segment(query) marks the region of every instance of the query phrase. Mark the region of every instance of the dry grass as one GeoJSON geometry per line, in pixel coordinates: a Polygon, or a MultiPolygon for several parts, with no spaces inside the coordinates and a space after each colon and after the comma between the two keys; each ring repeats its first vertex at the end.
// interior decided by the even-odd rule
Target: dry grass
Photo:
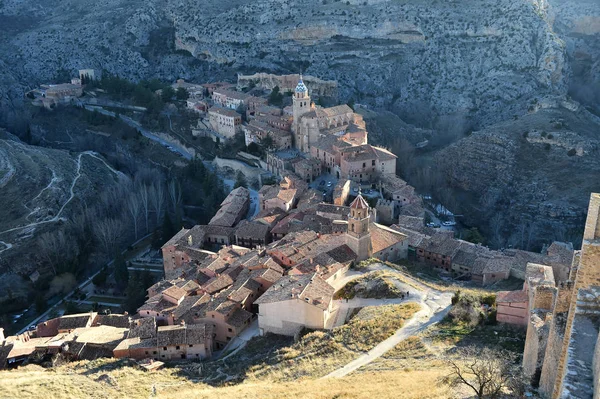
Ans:
{"type": "Polygon", "coordinates": [[[361,298],[374,298],[378,299],[389,298],[399,298],[403,293],[396,285],[396,274],[385,271],[374,271],[366,274],[357,279],[348,282],[343,288],[336,292],[335,299],[339,299],[346,298],[351,299],[357,296],[361,298]]]}
{"type": "Polygon", "coordinates": [[[302,336],[298,342],[288,347],[278,349],[273,359],[250,367],[246,375],[250,378],[256,380],[286,381],[292,379],[313,378],[322,376],[331,372],[358,357],[361,352],[369,350],[392,335],[421,308],[416,303],[380,306],[362,308],[346,325],[336,328],[331,331],[315,331],[302,336]]]}
{"type": "Polygon", "coordinates": [[[379,343],[389,337],[417,312],[420,310],[420,305],[413,303],[406,304],[366,307],[362,309],[346,324],[333,330],[333,334],[336,341],[341,343],[346,347],[352,350],[359,351],[367,351],[371,349],[379,343]]]}
{"type": "Polygon", "coordinates": [[[10,371],[0,373],[0,399],[19,398],[113,398],[147,398],[151,395],[153,385],[168,384],[193,387],[191,382],[177,376],[174,370],[165,369],[155,373],[149,373],[132,366],[127,362],[110,359],[104,359],[90,362],[80,362],[52,369],[44,369],[38,366],[29,366],[10,371]]]}
{"type": "Polygon", "coordinates": [[[421,370],[423,371],[401,372],[368,373],[340,379],[308,380],[296,382],[275,383],[255,382],[234,386],[215,389],[211,388],[201,388],[190,390],[179,390],[175,393],[159,391],[161,397],[170,398],[216,398],[269,399],[292,398],[315,399],[344,398],[411,399],[429,399],[448,398],[454,396],[448,388],[438,384],[438,380],[444,373],[439,370],[421,370]]]}
{"type": "Polygon", "coordinates": [[[424,370],[405,372],[401,371],[376,373],[367,373],[340,379],[290,381],[278,383],[267,381],[248,381],[241,384],[216,388],[179,377],[168,369],[150,373],[126,366],[111,369],[117,362],[110,360],[91,362],[101,367],[82,367],[77,370],[71,366],[62,367],[51,371],[31,366],[17,370],[0,373],[0,398],[41,398],[66,399],[99,398],[146,398],[150,397],[171,398],[218,398],[273,399],[293,397],[314,399],[337,398],[396,398],[407,399],[428,398],[433,399],[450,397],[451,393],[446,387],[438,386],[437,382],[444,370],[424,370]]]}

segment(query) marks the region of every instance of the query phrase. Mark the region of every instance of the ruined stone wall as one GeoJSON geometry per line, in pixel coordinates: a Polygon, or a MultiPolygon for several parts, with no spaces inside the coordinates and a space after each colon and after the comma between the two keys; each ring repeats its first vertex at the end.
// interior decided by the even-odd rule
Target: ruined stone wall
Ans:
{"type": "Polygon", "coordinates": [[[533,298],[532,303],[530,303],[530,310],[538,309],[539,310],[552,310],[555,300],[555,296],[557,292],[557,288],[552,286],[539,286],[535,288],[532,296],[533,298]]]}
{"type": "Polygon", "coordinates": [[[568,314],[573,293],[572,286],[564,286],[559,288],[554,302],[553,311],[551,318],[549,335],[543,361],[542,373],[541,373],[539,390],[542,397],[547,398],[552,397],[557,376],[563,375],[564,363],[564,353],[567,349],[563,344],[565,340],[565,331],[567,331],[568,314]]]}
{"type": "Polygon", "coordinates": [[[526,340],[523,357],[523,371],[526,376],[530,378],[531,383],[534,387],[538,386],[544,360],[545,353],[548,340],[550,320],[546,321],[547,312],[536,312],[531,315],[527,329],[526,340]]]}
{"type": "MultiPolygon", "coordinates": [[[[600,243],[595,237],[596,232],[592,233],[587,232],[583,234],[594,234],[593,239],[584,239],[579,267],[577,271],[569,309],[561,356],[557,363],[556,372],[556,378],[552,395],[552,399],[561,397],[563,389],[563,381],[566,374],[567,364],[569,360],[569,345],[573,328],[573,322],[577,312],[577,296],[580,290],[584,290],[593,286],[597,287],[600,286],[600,243]]],[[[600,221],[595,213],[597,210],[592,209],[593,202],[590,206],[590,213],[588,216],[588,220],[596,218],[595,223],[586,223],[586,229],[591,228],[596,229],[596,224],[600,221]]],[[[600,198],[598,198],[598,206],[600,206],[600,198]]]]}
{"type": "Polygon", "coordinates": [[[566,326],[566,313],[560,313],[562,314],[553,315],[550,323],[550,329],[546,349],[544,356],[542,369],[539,386],[539,391],[542,398],[551,398],[554,390],[555,381],[558,374],[557,367],[561,357],[564,338],[564,334],[566,326]]]}
{"type": "MultiPolygon", "coordinates": [[[[294,90],[300,78],[300,74],[282,75],[278,75],[263,73],[257,73],[252,75],[238,75],[238,88],[249,87],[251,82],[259,88],[266,90],[271,90],[277,85],[282,92],[294,90]]],[[[303,81],[309,90],[310,96],[322,96],[336,98],[338,94],[336,81],[327,81],[308,75],[304,75],[303,81]]]]}
{"type": "Polygon", "coordinates": [[[600,399],[600,336],[599,334],[596,344],[595,348],[593,365],[594,375],[594,387],[593,399],[600,399]]]}
{"type": "Polygon", "coordinates": [[[583,240],[592,240],[600,238],[600,194],[596,193],[592,193],[591,195],[589,207],[585,225],[584,235],[583,240]]]}

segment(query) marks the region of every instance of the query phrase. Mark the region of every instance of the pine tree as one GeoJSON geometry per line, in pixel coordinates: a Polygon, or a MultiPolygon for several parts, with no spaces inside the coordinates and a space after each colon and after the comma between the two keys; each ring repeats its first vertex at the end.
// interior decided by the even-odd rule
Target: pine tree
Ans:
{"type": "Polygon", "coordinates": [[[126,291],[127,296],[124,304],[123,305],[124,310],[130,313],[136,313],[138,308],[145,302],[146,294],[146,290],[143,285],[141,276],[139,272],[135,272],[131,277],[126,291]]]}

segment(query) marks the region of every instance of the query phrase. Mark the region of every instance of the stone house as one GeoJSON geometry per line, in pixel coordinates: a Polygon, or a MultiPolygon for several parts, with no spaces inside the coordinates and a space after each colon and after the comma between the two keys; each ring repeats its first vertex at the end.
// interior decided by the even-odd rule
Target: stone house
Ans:
{"type": "Polygon", "coordinates": [[[285,276],[272,286],[255,302],[259,306],[258,321],[261,334],[272,333],[284,335],[294,335],[303,328],[322,329],[326,327],[333,310],[333,300],[334,288],[315,274],[285,276]]]}
{"type": "Polygon", "coordinates": [[[271,227],[268,225],[253,221],[242,221],[237,228],[235,234],[236,245],[243,246],[249,248],[254,248],[258,246],[266,246],[270,241],[270,231],[271,227]]]}
{"type": "Polygon", "coordinates": [[[372,256],[380,260],[393,262],[402,259],[406,259],[408,255],[408,237],[402,233],[380,224],[372,223],[370,228],[371,238],[372,256]]]}
{"type": "Polygon", "coordinates": [[[396,173],[396,161],[397,157],[389,151],[366,144],[366,145],[348,147],[341,150],[340,157],[340,170],[341,176],[347,177],[351,180],[361,183],[366,182],[372,182],[378,179],[382,175],[396,173]]]}
{"type": "Polygon", "coordinates": [[[159,326],[157,329],[157,343],[159,360],[190,359],[205,359],[212,356],[214,327],[208,323],[188,324],[179,325],[159,326]]]}
{"type": "Polygon", "coordinates": [[[247,101],[251,96],[242,92],[227,89],[219,88],[215,88],[212,94],[212,99],[215,104],[232,110],[236,110],[243,106],[245,107],[247,105],[247,101]]]}
{"type": "Polygon", "coordinates": [[[228,139],[233,138],[238,131],[239,133],[242,124],[241,115],[232,109],[217,107],[211,107],[208,112],[209,114],[209,121],[213,129],[218,133],[228,139]]]}
{"type": "Polygon", "coordinates": [[[424,262],[429,264],[434,267],[442,269],[449,272],[452,270],[452,260],[458,251],[460,246],[460,242],[454,239],[450,234],[438,233],[430,237],[424,238],[419,244],[416,251],[417,261],[424,262]]]}
{"type": "Polygon", "coordinates": [[[248,212],[250,201],[250,193],[248,189],[244,187],[238,187],[230,192],[222,202],[218,211],[208,224],[213,225],[227,227],[234,227],[241,219],[245,217],[248,212]]]}
{"type": "Polygon", "coordinates": [[[321,168],[321,164],[319,160],[311,158],[312,159],[298,158],[292,162],[293,170],[299,177],[308,183],[310,183],[320,176],[322,172],[321,168]]]}
{"type": "Polygon", "coordinates": [[[348,200],[350,192],[351,186],[351,180],[339,179],[334,188],[333,195],[333,205],[344,206],[348,200]]]}
{"type": "Polygon", "coordinates": [[[259,191],[259,197],[260,209],[263,210],[278,208],[286,212],[290,211],[294,207],[298,194],[297,189],[293,188],[286,188],[279,186],[270,186],[264,185],[259,191]]]}

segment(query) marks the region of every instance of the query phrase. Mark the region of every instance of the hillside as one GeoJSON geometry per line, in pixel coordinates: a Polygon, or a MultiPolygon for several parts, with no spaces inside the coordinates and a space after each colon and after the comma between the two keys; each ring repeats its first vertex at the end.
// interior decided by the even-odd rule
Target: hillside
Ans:
{"type": "MultiPolygon", "coordinates": [[[[345,1],[321,0],[281,2],[274,0],[262,0],[250,4],[236,0],[209,2],[197,0],[139,1],[110,0],[105,2],[51,0],[41,3],[28,0],[5,0],[0,3],[0,21],[6,28],[0,34],[1,103],[17,108],[23,91],[39,83],[66,76],[83,67],[103,69],[130,78],[159,78],[171,80],[181,77],[205,80],[227,78],[234,80],[236,72],[301,72],[339,81],[341,100],[349,99],[392,110],[409,121],[424,124],[437,115],[458,114],[478,127],[525,113],[529,99],[547,94],[566,95],[571,84],[573,89],[598,83],[600,54],[598,44],[600,5],[594,1],[459,1],[444,2],[360,0],[345,1]]],[[[580,98],[592,104],[599,99],[582,92],[580,98]]]]}
{"type": "Polygon", "coordinates": [[[92,152],[76,153],[28,145],[19,141],[4,131],[0,131],[0,204],[0,246],[0,292],[5,293],[8,286],[13,288],[20,286],[20,278],[15,274],[20,274],[26,276],[36,270],[35,262],[36,252],[29,249],[42,232],[48,231],[69,220],[74,208],[86,203],[91,204],[103,190],[119,183],[125,176],[108,165],[102,157],[92,152]],[[10,273],[11,278],[4,273],[10,273]]]}
{"type": "Polygon", "coordinates": [[[392,371],[360,374],[340,379],[294,381],[275,383],[264,381],[247,381],[241,384],[221,387],[213,387],[179,375],[176,368],[162,370],[150,373],[127,363],[108,360],[98,360],[93,362],[82,362],[50,370],[46,370],[38,366],[30,366],[16,370],[0,373],[0,399],[50,397],[58,399],[89,398],[146,398],[150,397],[171,398],[208,398],[223,397],[257,399],[271,399],[287,397],[318,398],[367,398],[428,399],[449,398],[447,388],[438,385],[437,380],[443,373],[439,370],[392,371]]]}
{"type": "Polygon", "coordinates": [[[465,215],[463,220],[468,224],[483,226],[492,244],[498,247],[513,246],[532,249],[552,240],[572,241],[576,246],[580,244],[581,231],[587,208],[590,192],[600,191],[600,135],[600,120],[572,102],[553,102],[537,104],[535,111],[521,118],[497,124],[476,132],[431,155],[442,182],[438,191],[455,212],[465,215]]]}

